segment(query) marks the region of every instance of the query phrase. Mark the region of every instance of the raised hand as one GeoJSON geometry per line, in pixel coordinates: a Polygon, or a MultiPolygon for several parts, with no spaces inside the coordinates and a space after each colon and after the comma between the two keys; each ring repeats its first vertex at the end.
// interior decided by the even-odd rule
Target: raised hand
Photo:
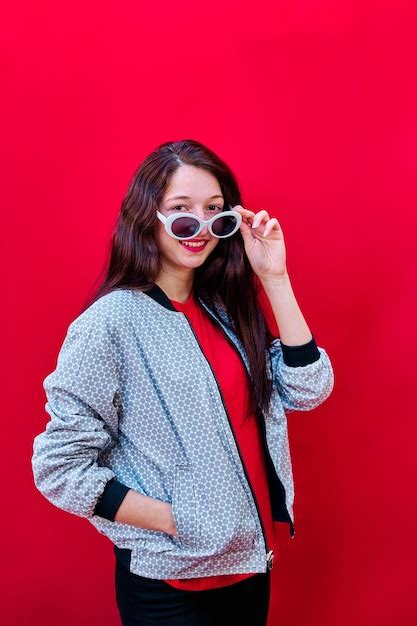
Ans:
{"type": "Polygon", "coordinates": [[[232,209],[242,214],[242,221],[240,229],[244,243],[245,251],[253,270],[260,279],[279,278],[287,275],[286,260],[286,251],[283,232],[277,219],[271,218],[266,210],[261,210],[256,213],[245,208],[240,205],[235,205],[232,209]]]}

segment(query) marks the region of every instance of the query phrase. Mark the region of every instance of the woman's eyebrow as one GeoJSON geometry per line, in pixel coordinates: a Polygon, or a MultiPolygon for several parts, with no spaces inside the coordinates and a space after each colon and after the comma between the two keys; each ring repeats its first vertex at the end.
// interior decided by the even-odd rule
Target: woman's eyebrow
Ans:
{"type": "MultiPolygon", "coordinates": [[[[172,197],[167,199],[166,202],[168,202],[172,200],[183,199],[191,199],[191,197],[183,195],[182,196],[178,196],[172,197]]],[[[223,199],[223,196],[221,195],[215,195],[208,199],[212,199],[219,198],[223,199]]]]}

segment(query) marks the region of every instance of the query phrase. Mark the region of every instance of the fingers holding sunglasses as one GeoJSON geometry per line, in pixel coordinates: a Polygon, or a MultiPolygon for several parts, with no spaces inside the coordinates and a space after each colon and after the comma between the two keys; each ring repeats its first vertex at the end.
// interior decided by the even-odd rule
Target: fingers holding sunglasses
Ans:
{"type": "Polygon", "coordinates": [[[236,206],[229,205],[231,210],[235,210],[241,212],[243,213],[241,214],[250,214],[255,215],[255,213],[245,208],[241,205],[234,205],[236,206]]]}
{"type": "Polygon", "coordinates": [[[254,235],[260,235],[263,237],[267,237],[272,231],[274,235],[282,232],[279,222],[276,218],[270,218],[268,212],[265,210],[261,210],[257,213],[244,208],[240,205],[237,205],[232,209],[242,213],[243,221],[251,227],[254,235]],[[261,226],[264,221],[265,223],[265,227],[263,233],[261,233],[257,230],[261,226]]]}
{"type": "Polygon", "coordinates": [[[238,212],[242,215],[243,219],[247,222],[249,221],[249,217],[251,220],[255,214],[254,212],[247,209],[246,209],[240,205],[232,206],[230,205],[231,210],[237,211],[238,212]]]}
{"type": "Polygon", "coordinates": [[[258,228],[263,220],[269,220],[269,216],[267,210],[262,210],[257,213],[244,208],[240,205],[237,205],[232,209],[237,211],[241,214],[245,221],[245,222],[251,224],[252,229],[258,228]]]}

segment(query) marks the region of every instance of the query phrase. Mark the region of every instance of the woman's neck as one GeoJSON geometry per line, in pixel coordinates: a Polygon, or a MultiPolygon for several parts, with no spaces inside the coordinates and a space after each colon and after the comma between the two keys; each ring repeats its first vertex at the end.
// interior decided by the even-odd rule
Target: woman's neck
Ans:
{"type": "Polygon", "coordinates": [[[182,276],[172,274],[164,273],[157,278],[155,282],[165,293],[169,299],[182,303],[187,301],[192,291],[194,274],[193,273],[182,276]]]}

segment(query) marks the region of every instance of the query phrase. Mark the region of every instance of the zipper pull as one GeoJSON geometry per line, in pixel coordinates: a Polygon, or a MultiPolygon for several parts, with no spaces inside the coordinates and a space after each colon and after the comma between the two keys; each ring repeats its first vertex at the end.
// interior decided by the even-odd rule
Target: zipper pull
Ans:
{"type": "Polygon", "coordinates": [[[267,566],[268,570],[272,570],[273,564],[274,555],[274,551],[272,550],[270,550],[267,554],[267,566]]]}

